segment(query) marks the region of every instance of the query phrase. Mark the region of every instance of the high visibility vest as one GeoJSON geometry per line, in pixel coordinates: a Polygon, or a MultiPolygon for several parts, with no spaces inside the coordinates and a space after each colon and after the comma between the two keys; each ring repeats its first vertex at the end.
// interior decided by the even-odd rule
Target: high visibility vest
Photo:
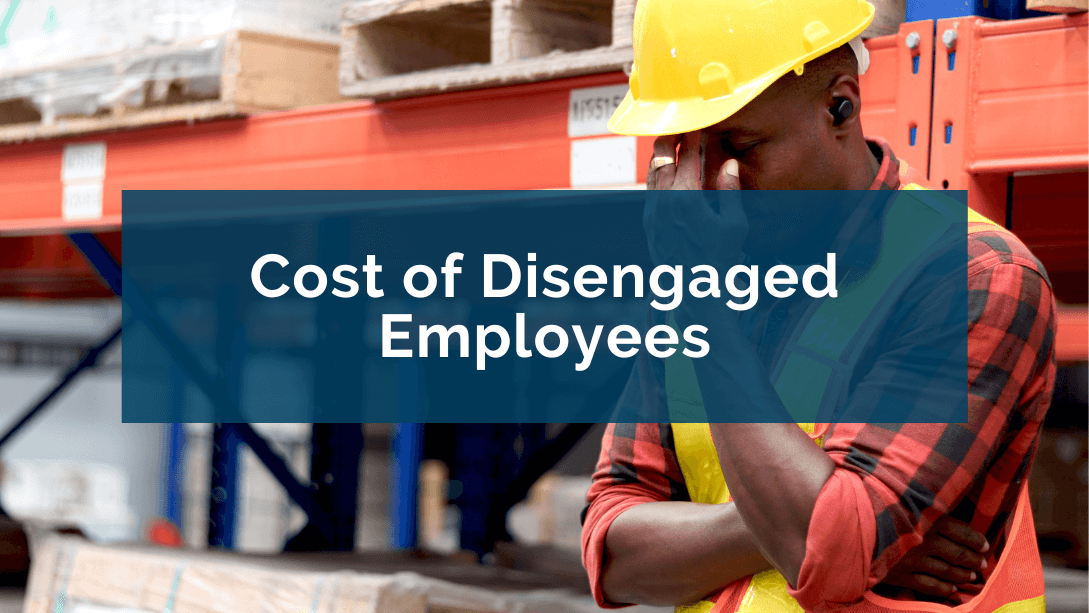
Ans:
{"type": "MultiPolygon", "coordinates": [[[[964,207],[916,185],[908,185],[889,207],[879,257],[869,272],[859,281],[841,289],[837,298],[823,300],[803,318],[769,372],[782,402],[793,415],[816,415],[817,408],[845,401],[852,365],[874,329],[872,314],[889,305],[935,244],[963,229],[964,207]]],[[[964,605],[954,607],[933,603],[892,600],[867,591],[862,601],[843,610],[853,613],[958,612],[1044,613],[1044,582],[1025,479],[1023,483],[1004,552],[980,594],[964,605]]],[[[677,351],[665,360],[665,384],[677,458],[691,501],[719,505],[731,500],[708,425],[700,391],[691,359],[677,351]]],[[[774,569],[751,576],[735,611],[739,613],[800,613],[804,609],[788,594],[786,579],[774,569]]],[[[710,600],[677,608],[678,613],[720,613],[733,598],[721,597],[717,607],[710,600]]],[[[1007,230],[969,209],[968,232],[1007,230]]],[[[829,424],[801,423],[797,424],[820,446],[829,424]]]]}

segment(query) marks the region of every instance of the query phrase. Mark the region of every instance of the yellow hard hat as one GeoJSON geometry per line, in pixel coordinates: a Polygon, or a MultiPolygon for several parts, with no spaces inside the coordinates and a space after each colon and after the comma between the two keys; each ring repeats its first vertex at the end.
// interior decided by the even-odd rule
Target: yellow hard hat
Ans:
{"type": "Polygon", "coordinates": [[[875,8],[864,0],[637,0],[633,33],[634,63],[629,81],[630,90],[608,123],[611,132],[628,135],[680,134],[711,126],[731,116],[791,69],[801,74],[805,63],[846,44],[861,33],[873,20],[875,8]]]}

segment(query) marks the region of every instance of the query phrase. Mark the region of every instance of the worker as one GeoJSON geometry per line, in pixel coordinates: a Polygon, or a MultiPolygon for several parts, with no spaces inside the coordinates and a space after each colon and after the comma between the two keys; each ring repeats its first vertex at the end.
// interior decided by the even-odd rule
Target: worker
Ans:
{"type": "MultiPolygon", "coordinates": [[[[681,611],[953,611],[1044,611],[1042,571],[1026,495],[1027,478],[1055,381],[1055,305],[1045,272],[1031,252],[1009,231],[972,211],[959,210],[968,223],[954,224],[956,208],[879,139],[863,137],[859,78],[869,59],[859,36],[873,19],[874,7],[862,0],[640,0],[636,6],[630,90],[609,123],[616,134],[657,136],[647,178],[648,190],[893,190],[876,223],[888,222],[871,263],[908,244],[928,243],[918,225],[940,232],[960,232],[961,247],[947,276],[967,288],[967,417],[966,423],[692,423],[676,418],[682,399],[711,415],[731,403],[771,410],[797,402],[778,393],[817,371],[801,400],[828,399],[840,409],[922,405],[936,400],[905,354],[944,333],[965,338],[964,322],[951,324],[927,309],[943,291],[892,302],[875,327],[847,329],[851,342],[874,357],[863,371],[850,361],[820,356],[803,342],[779,342],[813,323],[804,301],[765,301],[740,317],[724,315],[724,301],[689,300],[667,318],[651,311],[651,321],[683,326],[703,318],[713,351],[704,358],[654,358],[641,351],[618,407],[618,415],[669,416],[635,423],[609,423],[583,515],[583,559],[597,603],[607,608],[635,604],[674,605],[681,611]],[[802,366],[767,375],[785,357],[802,366]],[[896,226],[891,218],[919,221],[896,226]]],[[[839,240],[858,232],[858,216],[830,205],[815,212],[792,208],[802,223],[773,224],[723,201],[722,210],[662,198],[648,198],[645,215],[652,259],[668,262],[679,252],[732,258],[761,240],[783,245],[804,236],[808,221],[833,222],[839,240]],[[701,234],[677,242],[678,227],[701,234]]],[[[847,292],[820,304],[834,314],[847,292]]],[[[922,283],[920,274],[902,270],[908,281],[922,283]]],[[[879,299],[897,296],[888,288],[879,299]]]]}

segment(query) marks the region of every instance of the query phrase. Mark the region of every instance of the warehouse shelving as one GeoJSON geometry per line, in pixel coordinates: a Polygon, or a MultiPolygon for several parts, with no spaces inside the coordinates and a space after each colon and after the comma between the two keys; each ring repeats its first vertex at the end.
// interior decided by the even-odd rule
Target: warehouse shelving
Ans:
{"type": "MultiPolygon", "coordinates": [[[[122,190],[223,189],[538,189],[571,187],[573,149],[580,140],[610,137],[597,133],[573,138],[568,132],[571,91],[626,84],[625,74],[613,73],[386,102],[354,102],[202,123],[165,126],[0,146],[0,295],[57,298],[120,295],[117,264],[121,259],[122,190]],[[106,157],[100,216],[90,219],[66,219],[63,208],[62,160],[67,146],[104,142],[106,157]]],[[[1061,295],[1084,295],[1089,140],[1087,136],[1086,15],[997,22],[968,18],[903,24],[897,34],[869,40],[873,65],[863,80],[863,123],[868,133],[885,137],[904,160],[927,173],[934,188],[967,189],[973,207],[1020,232],[1058,274],[1055,284],[1061,295]],[[947,29],[959,33],[955,47],[947,47],[941,37],[947,29]]],[[[249,443],[319,525],[325,520],[306,490],[252,429],[243,424],[219,433],[249,443]]],[[[1086,361],[1088,357],[1085,297],[1060,312],[1058,347],[1061,361],[1086,361]]],[[[651,155],[652,138],[634,139],[634,172],[639,173],[651,155]]],[[[408,429],[398,442],[411,457],[418,453],[418,434],[408,429]]],[[[398,479],[413,480],[411,464],[397,466],[398,479]]],[[[407,524],[396,531],[404,545],[413,541],[407,524]]],[[[397,524],[413,521],[410,500],[397,524]]],[[[324,435],[330,442],[348,434],[332,430],[324,435]]]]}
{"type": "Polygon", "coordinates": [[[867,40],[872,66],[860,79],[862,94],[861,120],[866,135],[879,135],[888,142],[897,156],[913,167],[925,173],[929,164],[930,142],[927,136],[930,129],[931,83],[934,55],[933,21],[923,21],[902,24],[897,34],[867,40]]]}
{"type": "MultiPolygon", "coordinates": [[[[1009,21],[995,21],[972,17],[938,20],[934,68],[933,114],[929,178],[934,188],[967,189],[971,207],[1010,228],[1022,238],[1046,266],[1060,301],[1079,304],[1086,303],[1086,234],[1089,187],[1089,14],[1082,13],[1009,21]]],[[[1057,350],[1060,361],[1084,360],[1089,351],[1085,308],[1060,308],[1057,350]]]]}
{"type": "Polygon", "coordinates": [[[1010,21],[990,21],[975,17],[937,21],[938,42],[935,60],[932,147],[930,178],[935,186],[969,190],[973,206],[998,221],[1005,220],[1006,188],[1005,175],[1028,171],[1085,171],[1089,166],[1089,102],[1085,93],[1089,76],[1089,55],[1087,51],[1087,13],[1010,21]]]}

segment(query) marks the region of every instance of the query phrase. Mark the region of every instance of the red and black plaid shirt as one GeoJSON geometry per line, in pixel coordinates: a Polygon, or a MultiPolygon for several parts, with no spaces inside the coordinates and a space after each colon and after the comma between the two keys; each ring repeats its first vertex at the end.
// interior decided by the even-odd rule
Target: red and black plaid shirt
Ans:
{"type": "MultiPolygon", "coordinates": [[[[865,490],[872,510],[873,550],[867,564],[867,577],[843,577],[850,565],[836,565],[823,581],[873,587],[917,544],[936,519],[945,513],[968,523],[992,542],[988,569],[993,569],[1004,545],[1021,486],[1034,458],[1039,430],[1051,398],[1055,374],[1055,305],[1043,267],[1024,245],[1007,234],[996,230],[971,233],[968,239],[968,422],[964,424],[836,424],[822,445],[840,470],[857,475],[865,490]]],[[[610,424],[604,434],[600,458],[583,515],[583,558],[598,605],[616,606],[603,600],[600,580],[606,530],[621,512],[643,502],[689,500],[668,424],[610,424]]],[[[897,190],[907,183],[922,183],[908,166],[898,161],[886,144],[875,139],[870,146],[882,155],[881,167],[871,189],[897,190]]],[[[812,521],[809,542],[813,543],[814,531],[836,531],[832,521],[812,521]]]]}

